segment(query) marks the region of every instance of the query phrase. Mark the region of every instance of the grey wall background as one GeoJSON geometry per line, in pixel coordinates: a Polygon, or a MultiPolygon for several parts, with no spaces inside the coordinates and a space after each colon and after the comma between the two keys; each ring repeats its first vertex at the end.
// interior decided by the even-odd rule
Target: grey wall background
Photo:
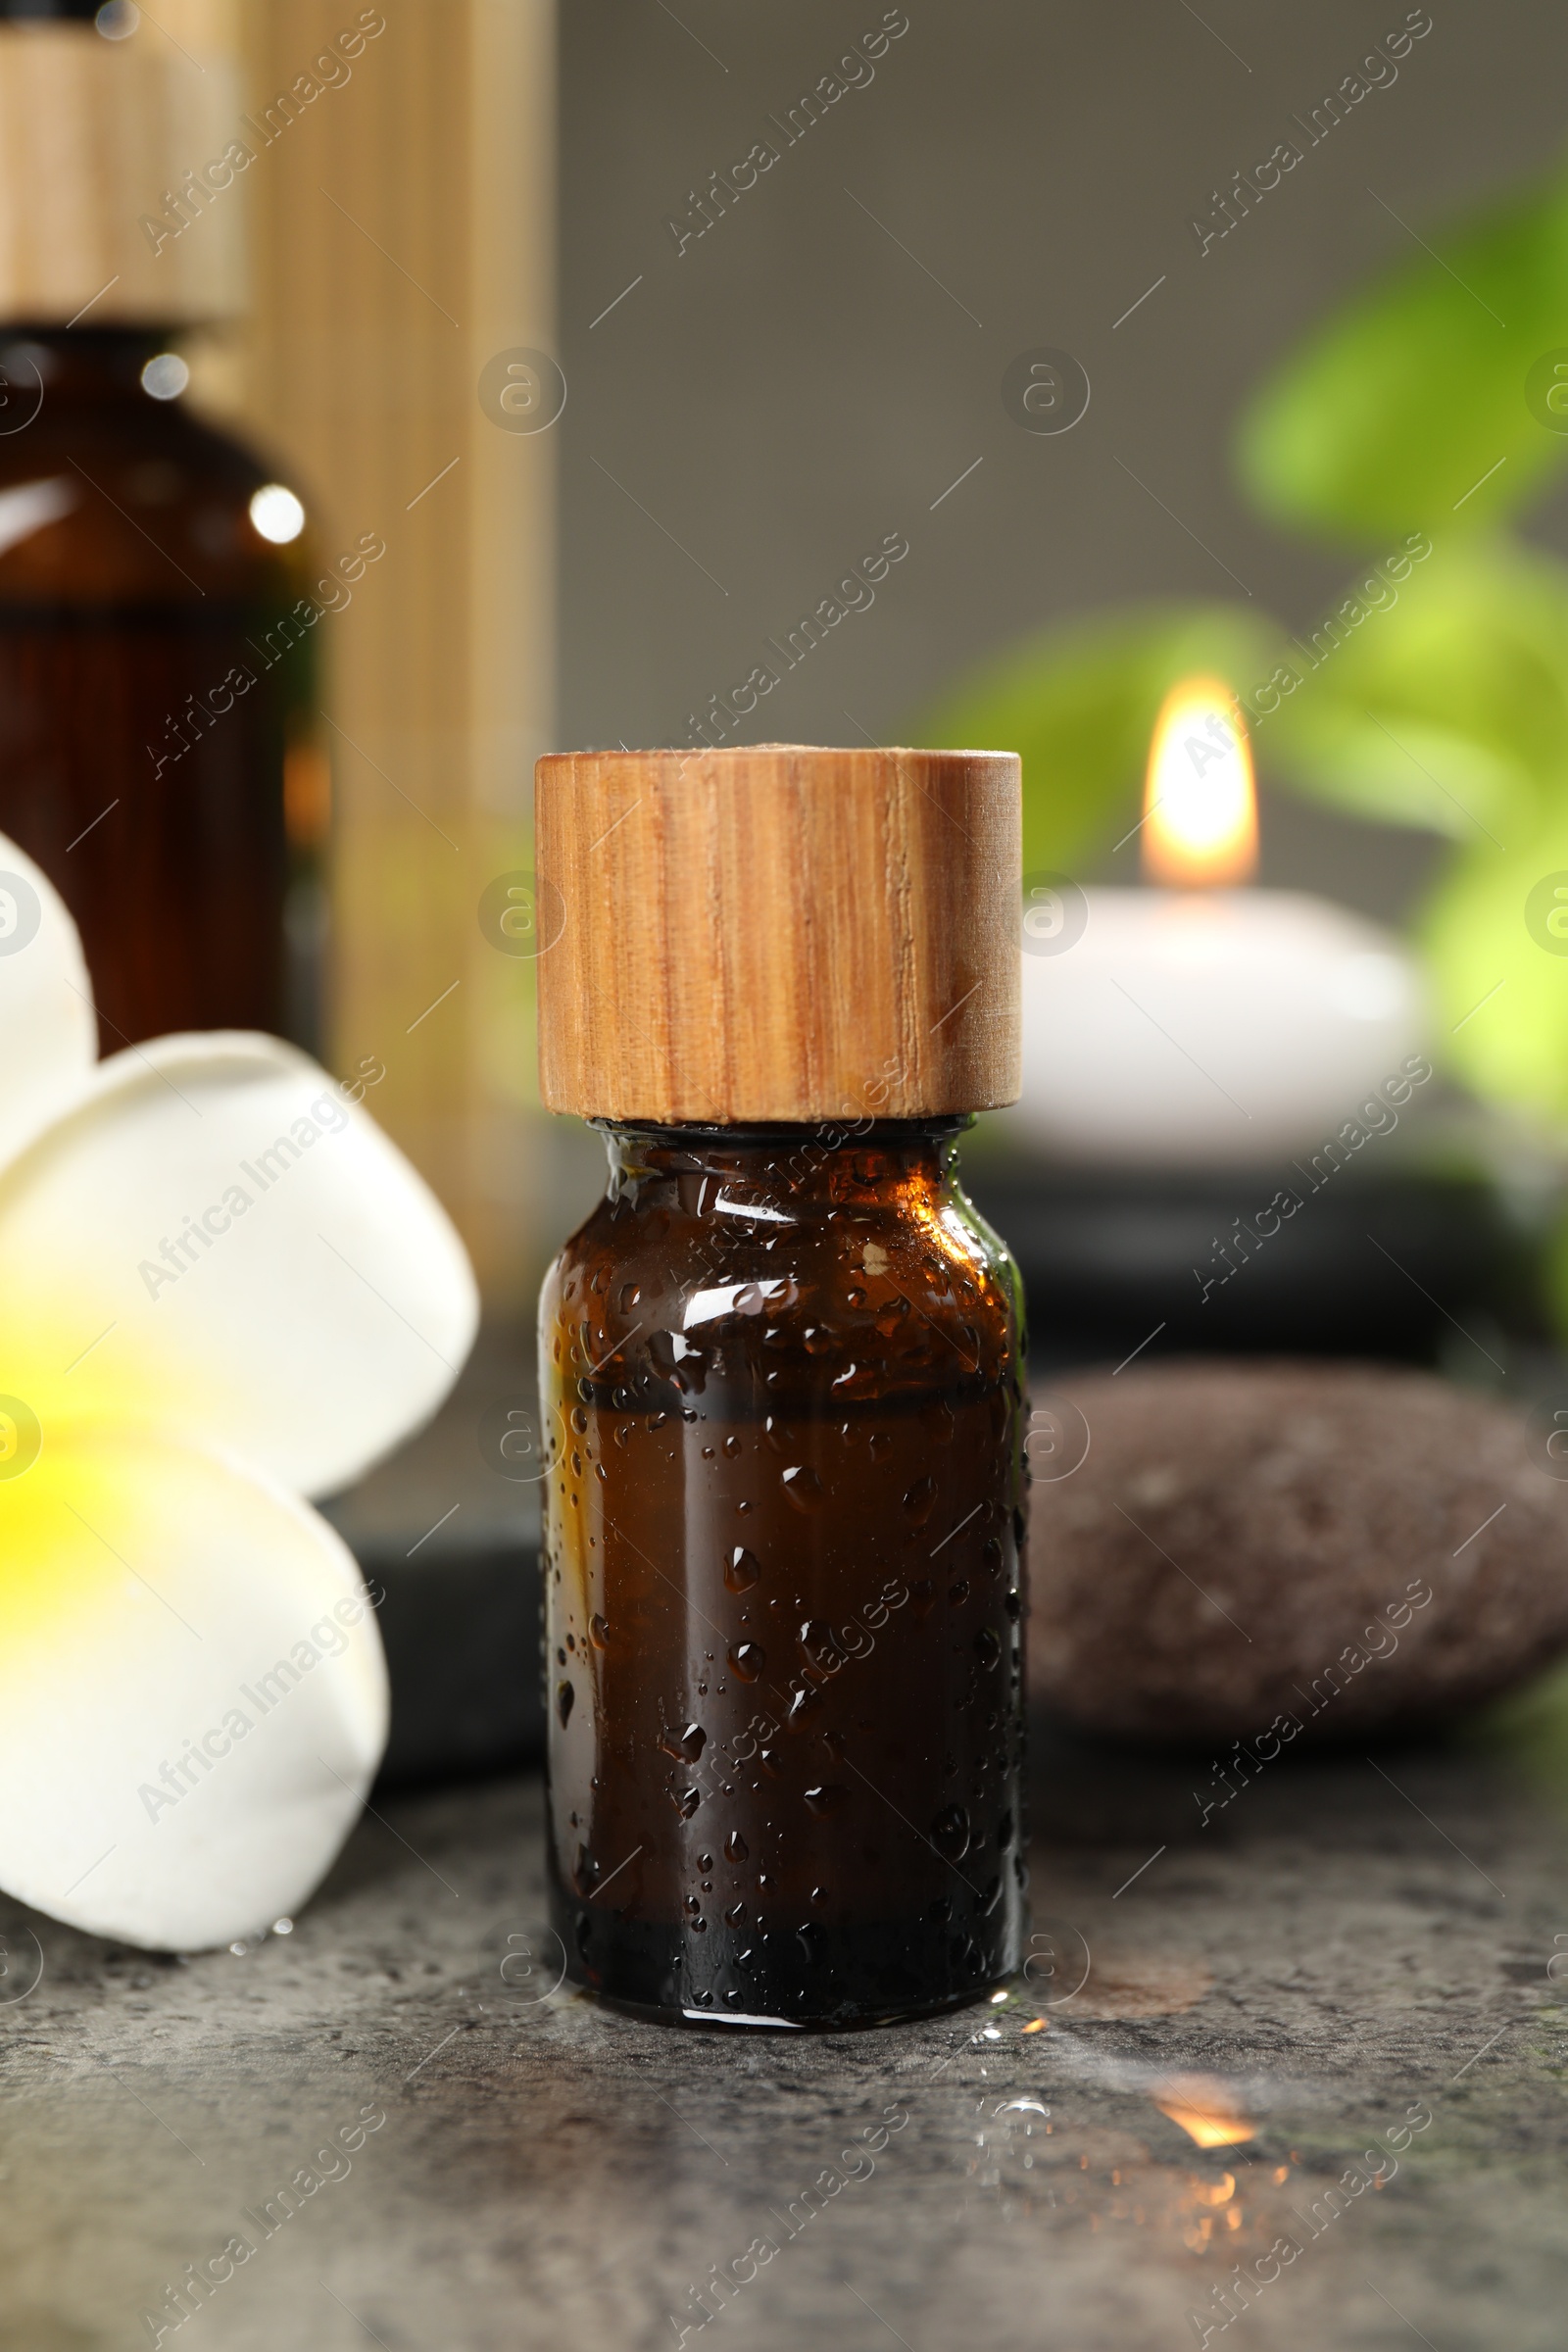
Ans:
{"type": "MultiPolygon", "coordinates": [[[[1201,255],[1188,223],[1236,166],[1251,167],[1406,14],[1405,1],[1143,0],[903,0],[908,25],[874,70],[791,147],[774,123],[885,11],[881,0],[567,0],[563,12],[562,355],[570,389],[563,432],[563,742],[685,743],[710,695],[724,692],[887,531],[903,531],[911,550],[876,595],[787,675],[733,740],[906,740],[924,703],[967,664],[1046,620],[1150,593],[1253,594],[1297,624],[1315,615],[1348,566],[1272,533],[1247,513],[1228,476],[1230,423],[1249,385],[1332,299],[1414,244],[1385,205],[1425,237],[1448,213],[1547,164],[1568,134],[1568,14],[1532,0],[1431,0],[1432,31],[1232,234],[1201,255]],[[1088,369],[1094,397],[1080,425],[1059,438],[1026,434],[1003,411],[1001,377],[1018,352],[1063,346],[1088,369]],[[683,252],[664,222],[762,137],[783,150],[778,163],[683,252]]],[[[1264,804],[1264,873],[1396,916],[1418,885],[1434,845],[1348,824],[1276,794],[1264,804]]],[[[1539,532],[1568,540],[1568,506],[1558,504],[1539,532]]]]}

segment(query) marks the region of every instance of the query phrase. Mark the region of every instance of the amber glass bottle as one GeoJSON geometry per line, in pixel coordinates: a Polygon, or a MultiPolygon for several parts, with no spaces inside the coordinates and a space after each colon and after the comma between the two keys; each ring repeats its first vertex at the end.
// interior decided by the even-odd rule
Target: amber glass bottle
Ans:
{"type": "Polygon", "coordinates": [[[761,747],[756,753],[588,757],[541,763],[540,888],[560,926],[540,967],[546,1099],[596,1112],[610,1149],[610,1190],[548,1274],[541,1308],[541,1379],[548,1450],[545,1566],[553,1904],[572,1975],[599,1993],[667,2018],[782,2026],[864,2024],[974,1998],[1018,1965],[1024,1911],[1021,1612],[1023,1345],[1015,1269],[956,1181],[955,1143],[971,1107],[1005,1097],[1015,1051],[1016,763],[997,755],[854,755],[761,747]],[[934,830],[948,817],[968,833],[975,856],[953,855],[934,830]],[[802,965],[799,923],[808,910],[817,952],[802,965]],[[666,1115],[625,1116],[628,1092],[666,1115]]]}
{"type": "Polygon", "coordinates": [[[203,44],[220,20],[183,25],[180,41],[132,7],[78,0],[0,0],[0,826],[45,868],[80,924],[107,1052],[158,1032],[232,1025],[276,1030],[315,1042],[327,772],[310,718],[321,608],[308,583],[300,505],[268,472],[242,445],[190,414],[174,337],[243,311],[241,141],[231,61],[203,44]]]}
{"type": "Polygon", "coordinates": [[[315,943],[309,903],[325,815],[309,723],[313,647],[287,614],[304,591],[299,549],[267,540],[250,512],[269,475],[242,446],[192,417],[181,399],[153,397],[141,378],[164,345],[155,329],[11,332],[0,340],[0,426],[15,416],[18,429],[0,433],[0,828],[35,858],[60,890],[82,931],[106,1051],[171,1030],[233,1026],[285,1032],[312,1043],[315,943]],[[285,772],[294,752],[293,839],[286,822],[285,772]],[[292,889],[295,910],[292,949],[284,925],[292,889]]]}
{"type": "Polygon", "coordinates": [[[954,1179],[954,1120],[828,1129],[610,1129],[610,1193],[551,1270],[543,1304],[543,1366],[553,1446],[547,1564],[552,1831],[558,1926],[583,1983],[652,2009],[846,2023],[970,1997],[1016,1966],[1023,1889],[1020,1804],[1020,1334],[1015,1271],[954,1179]]]}

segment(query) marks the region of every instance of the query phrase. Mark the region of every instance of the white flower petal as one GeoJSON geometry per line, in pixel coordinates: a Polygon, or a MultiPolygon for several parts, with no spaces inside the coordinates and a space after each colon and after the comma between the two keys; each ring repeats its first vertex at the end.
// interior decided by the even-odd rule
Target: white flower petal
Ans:
{"type": "Polygon", "coordinates": [[[193,1949],[232,1940],[296,1910],[316,1887],[355,1821],[384,1745],[388,1712],[384,1662],[372,1610],[347,1547],[309,1506],[238,1463],[133,1433],[98,1430],[50,1443],[20,1475],[0,1476],[0,1886],[75,1927],[157,1948],[193,1949]]]}
{"type": "Polygon", "coordinates": [[[368,1116],[314,1061],[277,1040],[246,1033],[163,1039],[101,1063],[80,1100],[0,1175],[0,1390],[23,1396],[48,1427],[87,1420],[151,1421],[193,1441],[230,1447],[291,1488],[321,1494],[344,1485],[431,1413],[453,1383],[477,1327],[477,1292],[460,1238],[429,1189],[368,1116]]]}
{"type": "Polygon", "coordinates": [[[97,1022],[79,936],[65,904],[42,870],[9,838],[0,833],[0,1162],[8,1158],[80,1091],[97,1055],[97,1022]]]}

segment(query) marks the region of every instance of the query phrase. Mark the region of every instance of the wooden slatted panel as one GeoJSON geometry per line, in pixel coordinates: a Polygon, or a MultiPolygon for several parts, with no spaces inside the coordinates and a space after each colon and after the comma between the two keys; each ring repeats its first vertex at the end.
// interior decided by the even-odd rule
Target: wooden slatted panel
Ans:
{"type": "Polygon", "coordinates": [[[528,1135],[533,1101],[532,964],[497,951],[480,929],[478,902],[493,875],[526,865],[532,760],[547,744],[553,663],[553,434],[504,431],[482,411],[475,386],[487,359],[514,346],[553,347],[554,24],[548,0],[421,0],[360,12],[340,0],[239,0],[253,122],[286,118],[277,94],[293,93],[300,112],[261,149],[247,175],[254,299],[241,374],[246,415],[300,484],[328,563],[368,533],[386,543],[342,609],[319,622],[335,802],[331,1039],[334,1067],[385,1066],[366,1102],[427,1176],[463,1225],[493,1306],[514,1307],[533,1268],[528,1237],[528,1135]],[[334,36],[358,26],[369,35],[342,74],[330,60],[334,36]]]}

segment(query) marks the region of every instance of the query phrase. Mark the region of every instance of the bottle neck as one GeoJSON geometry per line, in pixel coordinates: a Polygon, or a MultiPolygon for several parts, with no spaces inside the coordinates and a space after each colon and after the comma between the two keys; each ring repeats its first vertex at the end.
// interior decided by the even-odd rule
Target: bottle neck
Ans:
{"type": "Polygon", "coordinates": [[[50,401],[122,402],[128,398],[159,407],[141,385],[141,372],[148,360],[169,347],[170,330],[152,324],[74,329],[10,322],[0,328],[0,374],[21,393],[35,392],[40,381],[50,401]]]}
{"type": "Polygon", "coordinates": [[[679,1204],[689,1215],[718,1209],[733,1189],[754,1201],[787,1200],[796,1206],[817,1201],[828,1208],[911,1192],[934,1194],[951,1189],[958,1136],[973,1122],[969,1114],[917,1120],[882,1121],[860,1118],[838,1125],[662,1126],[604,1120],[590,1121],[604,1136],[609,1161],[609,1200],[637,1206],[679,1204]]]}

